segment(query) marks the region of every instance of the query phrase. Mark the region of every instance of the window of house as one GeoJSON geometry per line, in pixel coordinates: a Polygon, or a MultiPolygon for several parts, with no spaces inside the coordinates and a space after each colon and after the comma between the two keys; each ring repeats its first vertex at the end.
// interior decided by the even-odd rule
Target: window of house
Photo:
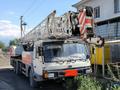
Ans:
{"type": "Polygon", "coordinates": [[[114,13],[116,13],[120,12],[120,0],[114,0],[114,13]]]}
{"type": "Polygon", "coordinates": [[[94,10],[94,18],[99,18],[100,16],[100,7],[98,6],[99,7],[95,7],[94,10]]]}

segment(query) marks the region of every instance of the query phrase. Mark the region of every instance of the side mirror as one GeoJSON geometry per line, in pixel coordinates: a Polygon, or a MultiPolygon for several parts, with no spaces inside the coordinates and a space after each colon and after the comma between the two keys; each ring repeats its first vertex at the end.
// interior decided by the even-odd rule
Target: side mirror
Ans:
{"type": "Polygon", "coordinates": [[[43,55],[43,48],[42,47],[38,47],[38,51],[40,57],[41,56],[43,55]]]}
{"type": "Polygon", "coordinates": [[[86,59],[89,59],[90,57],[90,55],[86,55],[86,59]]]}

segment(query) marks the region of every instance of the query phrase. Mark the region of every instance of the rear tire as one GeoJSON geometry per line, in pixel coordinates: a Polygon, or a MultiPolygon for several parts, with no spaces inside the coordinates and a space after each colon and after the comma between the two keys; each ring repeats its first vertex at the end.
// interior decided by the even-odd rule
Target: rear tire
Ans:
{"type": "Polygon", "coordinates": [[[22,74],[21,73],[21,69],[20,71],[21,66],[20,68],[20,62],[15,62],[14,72],[18,75],[22,74]]]}
{"type": "Polygon", "coordinates": [[[34,88],[38,87],[38,82],[34,80],[32,68],[29,73],[29,82],[31,87],[34,88]]]}

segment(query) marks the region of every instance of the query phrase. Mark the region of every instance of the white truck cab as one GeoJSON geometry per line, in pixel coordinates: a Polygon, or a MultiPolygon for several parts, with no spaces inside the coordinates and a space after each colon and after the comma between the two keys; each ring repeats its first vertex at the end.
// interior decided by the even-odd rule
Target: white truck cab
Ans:
{"type": "Polygon", "coordinates": [[[90,61],[88,55],[89,55],[87,45],[79,39],[80,40],[76,39],[72,40],[68,39],[66,40],[41,40],[34,43],[34,49],[33,64],[34,73],[35,77],[39,79],[39,76],[41,80],[45,79],[53,79],[67,77],[72,77],[77,76],[82,73],[90,73],[91,71],[90,65],[91,67],[90,61]]]}
{"type": "Polygon", "coordinates": [[[75,77],[80,75],[81,74],[86,74],[91,73],[91,65],[88,55],[89,57],[89,51],[87,44],[79,39],[72,39],[68,38],[70,39],[61,40],[53,39],[39,40],[35,42],[27,44],[22,44],[17,46],[16,49],[16,56],[12,56],[11,59],[11,64],[14,68],[16,73],[18,74],[21,73],[28,77],[29,77],[31,86],[34,87],[37,85],[37,81],[38,82],[51,79],[60,79],[68,77],[75,77]]]}

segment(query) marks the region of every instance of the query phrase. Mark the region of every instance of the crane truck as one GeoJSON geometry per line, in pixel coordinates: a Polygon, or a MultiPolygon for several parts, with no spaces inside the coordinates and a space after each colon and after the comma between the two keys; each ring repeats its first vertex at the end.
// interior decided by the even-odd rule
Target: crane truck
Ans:
{"type": "Polygon", "coordinates": [[[56,79],[70,77],[75,77],[81,74],[84,74],[91,73],[91,66],[89,54],[89,50],[88,48],[89,44],[94,44],[98,46],[102,46],[104,42],[102,38],[98,36],[98,37],[94,35],[93,28],[93,24],[92,9],[89,7],[85,7],[78,12],[74,12],[70,11],[61,16],[56,16],[56,11],[54,11],[50,14],[41,23],[31,30],[28,34],[24,35],[24,37],[21,37],[20,42],[16,47],[15,50],[15,54],[11,56],[11,64],[14,68],[15,73],[18,74],[22,73],[23,74],[27,77],[29,77],[30,82],[30,86],[35,87],[37,86],[37,83],[43,81],[51,79],[56,79]]]}

